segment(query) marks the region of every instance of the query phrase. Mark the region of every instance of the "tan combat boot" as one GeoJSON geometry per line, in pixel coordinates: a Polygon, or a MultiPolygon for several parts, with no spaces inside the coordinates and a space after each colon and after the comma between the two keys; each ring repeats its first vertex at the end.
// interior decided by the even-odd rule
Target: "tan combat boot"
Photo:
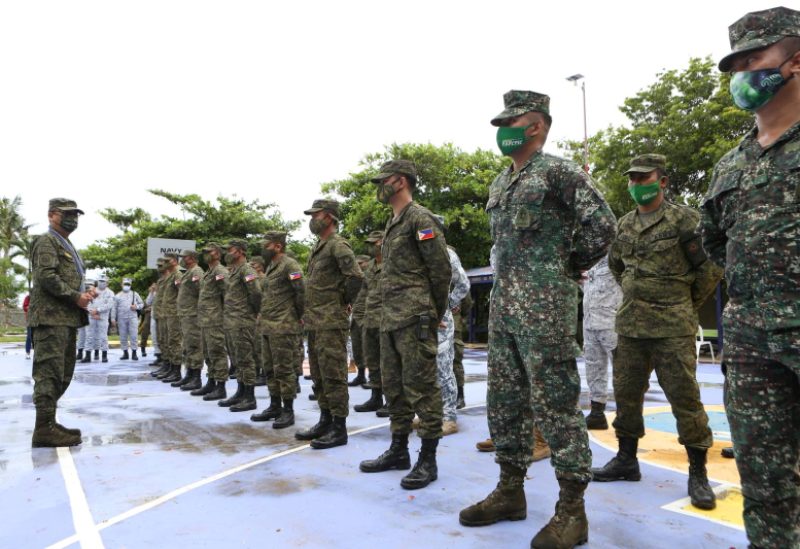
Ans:
{"type": "Polygon", "coordinates": [[[527,515],[527,505],[523,487],[525,476],[525,471],[509,464],[501,463],[500,479],[495,489],[483,500],[462,510],[459,515],[459,522],[465,526],[483,526],[492,524],[502,520],[524,520],[527,515]]]}
{"type": "Polygon", "coordinates": [[[540,530],[532,540],[530,545],[531,549],[571,549],[576,546],[585,544],[588,540],[588,521],[585,514],[583,494],[588,483],[576,481],[559,479],[560,491],[555,514],[546,526],[540,530]]]}
{"type": "Polygon", "coordinates": [[[538,427],[534,427],[534,448],[532,456],[533,463],[551,457],[551,450],[538,427]]]}
{"type": "Polygon", "coordinates": [[[36,448],[41,447],[64,447],[79,445],[82,441],[80,436],[76,434],[71,434],[61,429],[59,429],[55,421],[55,410],[37,409],[35,426],[32,437],[32,447],[36,448]]]}
{"type": "Polygon", "coordinates": [[[479,451],[484,452],[494,452],[496,449],[492,439],[489,438],[483,441],[476,443],[476,447],[479,451]]]}

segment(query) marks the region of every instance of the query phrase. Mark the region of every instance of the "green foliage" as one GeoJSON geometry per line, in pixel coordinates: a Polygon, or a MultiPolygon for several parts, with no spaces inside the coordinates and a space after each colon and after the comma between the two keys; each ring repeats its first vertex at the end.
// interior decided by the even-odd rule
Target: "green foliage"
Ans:
{"type": "MultiPolygon", "coordinates": [[[[220,196],[213,202],[207,201],[195,194],[181,195],[159,190],[149,190],[151,194],[164,198],[179,208],[182,213],[180,218],[168,216],[154,218],[143,209],[138,208],[122,211],[111,209],[101,210],[101,215],[122,230],[121,234],[90,245],[82,254],[88,268],[98,268],[104,270],[114,285],[118,287],[123,277],[132,277],[134,288],[142,294],[156,278],[156,271],[146,267],[147,238],[164,238],[196,240],[199,246],[212,241],[222,244],[233,238],[244,238],[250,243],[248,251],[250,256],[260,253],[260,241],[263,234],[270,230],[292,231],[297,229],[299,222],[285,221],[278,212],[274,211],[274,205],[220,196]]],[[[302,242],[291,242],[289,248],[295,256],[306,259],[308,245],[302,242]]]]}
{"type": "Polygon", "coordinates": [[[447,242],[457,250],[465,268],[488,265],[491,242],[487,215],[485,211],[489,185],[499,172],[508,166],[508,160],[493,152],[485,151],[465,152],[448,143],[440,147],[429,144],[391,144],[383,152],[368,154],[359,162],[360,170],[345,179],[323,183],[322,192],[339,194],[343,199],[341,214],[343,223],[341,233],[351,241],[357,253],[363,253],[366,249],[364,238],[372,231],[384,228],[391,215],[391,208],[376,201],[376,186],[369,181],[383,162],[393,159],[407,159],[415,162],[420,177],[414,199],[436,214],[444,216],[447,242]]]}
{"type": "MultiPolygon", "coordinates": [[[[734,106],[729,90],[729,75],[718,71],[710,58],[692,58],[684,71],[670,70],[658,74],[655,82],[632,97],[626,99],[620,109],[629,120],[629,127],[610,127],[597,133],[589,139],[589,156],[593,177],[617,216],[623,215],[635,206],[627,191],[627,177],[623,175],[633,156],[648,152],[664,153],[668,158],[669,199],[681,203],[697,206],[707,190],[713,167],[723,154],[735,146],[753,124],[752,115],[734,106]]],[[[570,150],[577,161],[582,162],[582,142],[568,142],[563,144],[570,150]]]]}
{"type": "Polygon", "coordinates": [[[17,275],[22,267],[13,262],[10,257],[0,257],[0,308],[7,308],[16,307],[18,295],[25,290],[25,283],[21,281],[17,275]]]}

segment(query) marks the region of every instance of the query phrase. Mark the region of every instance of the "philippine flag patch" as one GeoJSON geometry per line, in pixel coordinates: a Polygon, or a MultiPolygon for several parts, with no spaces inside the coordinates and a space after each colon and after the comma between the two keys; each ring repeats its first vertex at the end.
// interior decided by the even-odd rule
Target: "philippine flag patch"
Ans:
{"type": "Polygon", "coordinates": [[[435,238],[435,234],[433,230],[434,229],[425,229],[417,232],[417,237],[418,241],[422,241],[435,238]]]}
{"type": "Polygon", "coordinates": [[[200,277],[196,275],[195,275],[193,276],[192,277],[192,282],[196,282],[200,280],[200,277]]]}
{"type": "Polygon", "coordinates": [[[226,277],[225,276],[224,274],[218,274],[215,276],[215,280],[218,281],[222,280],[226,277]]]}
{"type": "Polygon", "coordinates": [[[289,280],[294,281],[302,278],[302,272],[294,272],[289,274],[289,280]]]}
{"type": "Polygon", "coordinates": [[[256,274],[249,274],[244,277],[245,282],[250,282],[256,279],[256,274]]]}

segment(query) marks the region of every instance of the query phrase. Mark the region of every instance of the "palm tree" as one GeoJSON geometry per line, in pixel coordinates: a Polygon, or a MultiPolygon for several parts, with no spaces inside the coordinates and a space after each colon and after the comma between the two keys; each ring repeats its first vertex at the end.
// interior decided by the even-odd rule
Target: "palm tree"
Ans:
{"type": "Polygon", "coordinates": [[[36,236],[31,234],[25,229],[21,235],[12,241],[12,245],[15,249],[10,255],[11,260],[18,257],[24,258],[27,268],[15,263],[14,269],[16,274],[24,274],[26,278],[29,292],[31,288],[32,274],[30,259],[34,240],[36,236]],[[20,267],[18,270],[16,267],[20,267]]]}
{"type": "Polygon", "coordinates": [[[26,225],[22,216],[19,211],[22,205],[21,197],[18,195],[11,199],[4,197],[0,198],[0,258],[6,259],[10,258],[11,250],[14,245],[14,241],[27,233],[31,225],[26,225]]]}

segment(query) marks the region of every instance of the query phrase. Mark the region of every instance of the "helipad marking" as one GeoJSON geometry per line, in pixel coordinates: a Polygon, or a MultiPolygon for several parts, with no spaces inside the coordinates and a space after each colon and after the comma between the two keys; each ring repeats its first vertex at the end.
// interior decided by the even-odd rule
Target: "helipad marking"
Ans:
{"type": "Polygon", "coordinates": [[[728,484],[718,485],[713,490],[717,497],[716,508],[710,511],[699,509],[691,505],[690,497],[682,498],[661,507],[663,509],[685,515],[706,520],[745,532],[743,517],[743,497],[740,487],[728,484]]]}

